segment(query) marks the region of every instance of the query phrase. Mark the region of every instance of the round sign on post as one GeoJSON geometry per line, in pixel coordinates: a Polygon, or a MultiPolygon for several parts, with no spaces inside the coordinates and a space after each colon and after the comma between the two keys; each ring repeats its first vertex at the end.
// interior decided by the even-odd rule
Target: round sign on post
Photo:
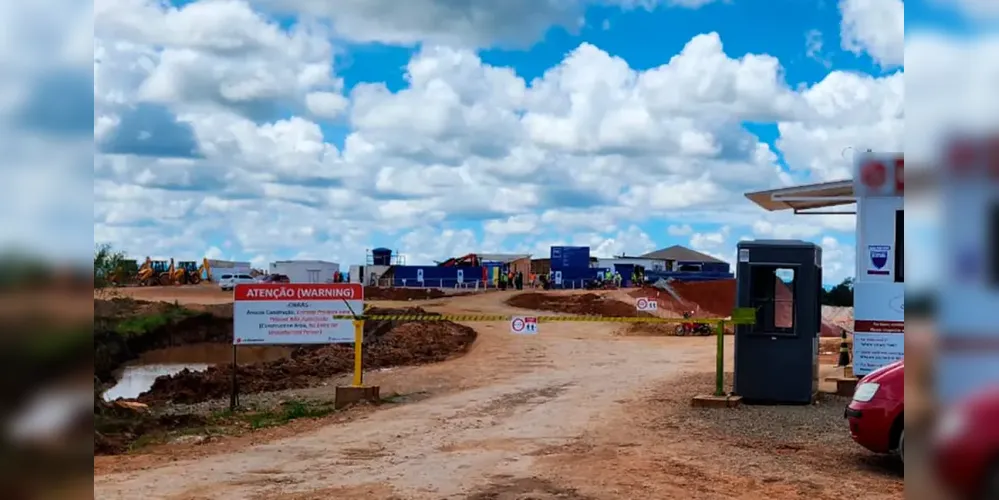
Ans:
{"type": "Polygon", "coordinates": [[[538,321],[536,317],[518,316],[511,317],[510,325],[511,333],[516,334],[525,334],[530,335],[537,334],[538,330],[538,321]]]}
{"type": "Polygon", "coordinates": [[[658,304],[656,300],[652,298],[641,297],[636,300],[636,306],[637,310],[642,311],[657,311],[658,304]]]}
{"type": "Polygon", "coordinates": [[[873,190],[879,190],[883,187],[887,180],[887,174],[885,166],[883,163],[876,161],[865,163],[861,170],[861,180],[865,186],[873,190]]]}

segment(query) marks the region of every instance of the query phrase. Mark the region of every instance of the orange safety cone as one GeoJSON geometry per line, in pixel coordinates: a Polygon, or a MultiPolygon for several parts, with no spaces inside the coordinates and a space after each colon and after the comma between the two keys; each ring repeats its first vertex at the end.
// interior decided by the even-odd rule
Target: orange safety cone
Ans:
{"type": "Polygon", "coordinates": [[[850,360],[849,347],[847,341],[847,331],[844,329],[842,329],[840,349],[837,367],[845,367],[850,364],[850,360]]]}

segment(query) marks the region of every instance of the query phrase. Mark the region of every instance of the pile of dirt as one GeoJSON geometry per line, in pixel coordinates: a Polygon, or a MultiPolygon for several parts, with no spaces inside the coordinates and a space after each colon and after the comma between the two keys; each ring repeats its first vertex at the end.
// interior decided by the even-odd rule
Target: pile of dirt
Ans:
{"type": "Polygon", "coordinates": [[[116,403],[108,403],[95,396],[95,404],[93,426],[94,432],[93,455],[110,455],[124,453],[141,436],[168,432],[173,429],[185,427],[195,427],[208,423],[204,417],[192,414],[174,415],[154,415],[140,407],[131,407],[116,403]]]}
{"type": "MultiPolygon", "coordinates": [[[[669,284],[683,301],[678,301],[668,293],[659,290],[653,287],[645,287],[630,294],[635,297],[656,297],[661,308],[680,313],[693,310],[695,317],[727,317],[731,315],[736,305],[736,280],[714,280],[710,281],[688,282],[676,281],[669,284]]],[[[790,287],[777,278],[775,294],[777,301],[775,308],[775,323],[779,325],[792,325],[793,305],[790,287]]],[[[840,337],[841,329],[823,319],[820,332],[820,337],[840,337]]]]}
{"type": "Polygon", "coordinates": [[[726,317],[731,315],[736,303],[736,280],[715,280],[713,281],[691,282],[677,282],[670,284],[678,295],[685,300],[698,305],[702,312],[718,317],[726,317]]]}
{"type": "Polygon", "coordinates": [[[433,288],[404,288],[384,287],[366,286],[364,289],[364,296],[365,300],[380,300],[397,301],[418,300],[435,299],[445,297],[445,293],[439,289],[433,288]]]}
{"type": "MultiPolygon", "coordinates": [[[[365,322],[364,366],[366,370],[398,366],[439,362],[465,352],[476,338],[476,332],[471,328],[447,321],[431,322],[393,322],[387,321],[365,322]]],[[[289,358],[237,367],[237,375],[240,393],[266,392],[307,387],[319,384],[334,376],[351,372],[353,368],[354,348],[350,345],[325,345],[321,346],[302,346],[295,349],[289,358]]],[[[184,371],[175,375],[157,378],[150,390],[140,395],[139,400],[149,404],[169,402],[187,404],[228,397],[231,389],[231,365],[211,367],[203,372],[184,371]]],[[[388,315],[409,314],[434,315],[418,308],[398,310],[373,308],[367,313],[388,315]]]]}
{"type": "Polygon", "coordinates": [[[634,305],[593,293],[589,293],[578,295],[565,295],[529,292],[515,295],[506,300],[506,304],[515,307],[526,309],[539,310],[580,315],[591,315],[607,317],[651,317],[651,314],[637,311],[634,305]]]}

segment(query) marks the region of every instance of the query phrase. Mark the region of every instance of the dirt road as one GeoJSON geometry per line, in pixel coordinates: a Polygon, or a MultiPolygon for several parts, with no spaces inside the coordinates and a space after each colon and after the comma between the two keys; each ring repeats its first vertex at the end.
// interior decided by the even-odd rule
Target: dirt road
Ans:
{"type": "MultiPolygon", "coordinates": [[[[95,498],[243,499],[248,498],[382,499],[633,498],[746,498],[803,491],[812,498],[831,498],[843,493],[878,492],[865,498],[901,498],[901,481],[868,472],[843,484],[843,477],[807,479],[821,490],[784,484],[779,472],[736,478],[710,457],[724,455],[724,448],[704,448],[678,428],[670,431],[676,439],[652,438],[641,430],[650,423],[649,416],[687,406],[688,398],[703,387],[677,384],[684,374],[709,371],[713,366],[713,339],[615,336],[619,325],[595,323],[544,324],[537,337],[512,336],[505,324],[473,324],[480,337],[469,354],[451,362],[373,375],[368,382],[380,384],[385,391],[430,393],[429,399],[365,414],[360,418],[280,440],[227,453],[179,461],[144,470],[95,476],[95,498]],[[672,457],[665,461],[651,460],[656,456],[672,457]]],[[[462,314],[516,312],[501,302],[509,295],[499,293],[449,299],[430,310],[462,314]]]]}

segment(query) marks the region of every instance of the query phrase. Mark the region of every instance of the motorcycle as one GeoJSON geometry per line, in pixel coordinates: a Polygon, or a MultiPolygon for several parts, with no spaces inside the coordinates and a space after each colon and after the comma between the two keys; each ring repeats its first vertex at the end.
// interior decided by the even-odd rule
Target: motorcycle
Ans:
{"type": "MultiPolygon", "coordinates": [[[[682,322],[675,327],[675,335],[680,336],[707,336],[712,335],[713,331],[710,325],[705,323],[687,322],[682,322]]],[[[692,315],[689,313],[684,313],[684,319],[691,319],[692,315]]]]}

